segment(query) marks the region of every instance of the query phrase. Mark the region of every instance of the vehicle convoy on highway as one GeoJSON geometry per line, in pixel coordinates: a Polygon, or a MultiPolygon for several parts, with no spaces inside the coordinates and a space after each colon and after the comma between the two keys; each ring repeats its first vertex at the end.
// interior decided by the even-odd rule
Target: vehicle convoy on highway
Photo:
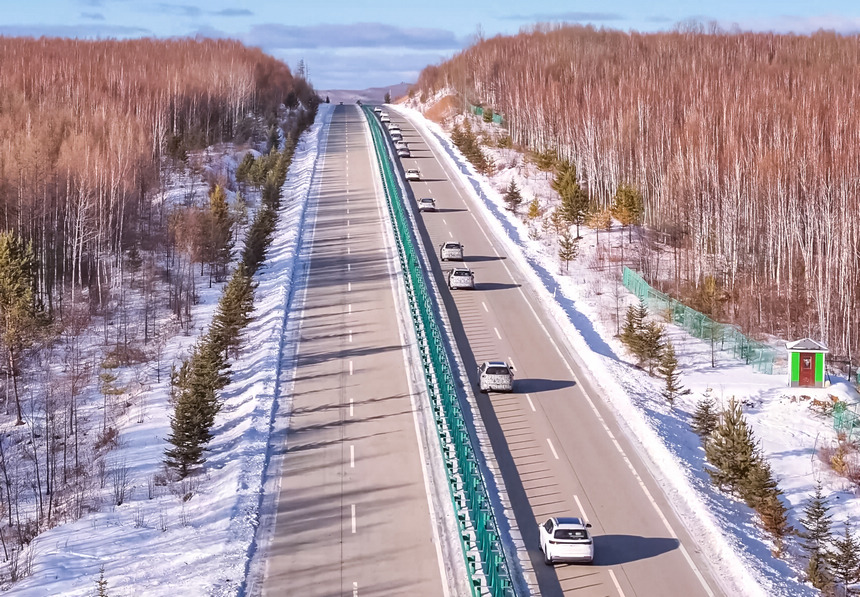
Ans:
{"type": "Polygon", "coordinates": [[[446,261],[451,260],[460,261],[464,261],[464,247],[461,243],[453,241],[449,241],[442,244],[440,248],[440,261],[446,261]]]}
{"type": "Polygon", "coordinates": [[[486,361],[478,367],[479,385],[479,389],[481,393],[488,393],[489,391],[504,392],[512,392],[514,376],[512,366],[503,361],[486,361]]]}
{"type": "Polygon", "coordinates": [[[455,268],[448,273],[448,288],[452,290],[457,289],[467,289],[474,290],[475,288],[474,274],[471,269],[463,268],[455,268]]]}
{"type": "Polygon", "coordinates": [[[540,548],[544,556],[544,562],[548,565],[552,565],[557,562],[593,563],[594,551],[593,541],[588,530],[592,526],[575,517],[554,517],[539,525],[540,541],[540,548]]]}

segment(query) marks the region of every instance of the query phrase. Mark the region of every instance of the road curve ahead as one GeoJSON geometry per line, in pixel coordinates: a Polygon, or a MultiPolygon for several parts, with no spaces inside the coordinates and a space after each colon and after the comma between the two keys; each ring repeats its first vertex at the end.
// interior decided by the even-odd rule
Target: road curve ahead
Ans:
{"type": "Polygon", "coordinates": [[[301,318],[300,343],[274,536],[268,554],[263,594],[278,597],[358,597],[404,595],[436,596],[445,595],[429,509],[392,288],[395,280],[389,269],[380,201],[373,178],[379,173],[372,165],[364,118],[355,106],[335,107],[321,166],[319,194],[310,198],[312,211],[316,201],[316,218],[314,226],[308,280],[297,296],[304,296],[303,310],[290,315],[301,318]]]}
{"type": "Polygon", "coordinates": [[[505,257],[479,207],[433,145],[402,115],[390,110],[413,154],[401,161],[404,168],[420,168],[422,181],[409,183],[415,198],[434,197],[438,211],[417,214],[419,234],[430,256],[432,273],[436,278],[472,388],[476,392],[476,365],[485,360],[507,360],[516,367],[514,394],[478,394],[477,401],[539,584],[541,596],[695,597],[722,594],[702,557],[645,465],[620,430],[612,414],[575,363],[558,328],[545,313],[515,261],[505,257]],[[595,564],[545,566],[539,548],[538,523],[556,516],[584,516],[594,527],[595,564]],[[476,290],[448,290],[443,273],[456,264],[439,262],[439,245],[451,239],[465,244],[466,265],[475,271],[476,290]]]}

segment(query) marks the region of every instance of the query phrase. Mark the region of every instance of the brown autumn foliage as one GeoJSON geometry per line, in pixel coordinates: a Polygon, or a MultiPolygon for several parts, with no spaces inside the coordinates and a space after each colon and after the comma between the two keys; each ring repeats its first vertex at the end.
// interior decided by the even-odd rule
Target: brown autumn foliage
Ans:
{"type": "Polygon", "coordinates": [[[706,277],[714,277],[727,301],[718,316],[753,333],[770,333],[789,338],[811,336],[826,341],[834,353],[856,357],[860,344],[860,198],[860,37],[821,32],[808,36],[750,33],[702,32],[701,27],[656,34],[627,33],[572,26],[537,26],[518,35],[482,40],[441,65],[425,68],[416,84],[425,97],[446,85],[467,98],[504,114],[514,142],[538,151],[554,149],[575,164],[597,210],[607,208],[619,183],[632,182],[641,190],[645,203],[645,225],[669,243],[675,255],[670,271],[657,272],[654,261],[639,264],[652,281],[659,277],[672,293],[700,285],[706,277]]]}
{"type": "Polygon", "coordinates": [[[147,240],[146,236],[159,235],[148,247],[162,246],[168,239],[165,225],[153,226],[153,196],[163,175],[162,158],[168,153],[179,155],[177,148],[190,149],[232,139],[252,115],[274,118],[278,106],[291,96],[306,104],[315,96],[305,79],[294,78],[286,64],[235,41],[201,39],[105,41],[0,37],[0,227],[11,229],[33,243],[38,260],[38,301],[52,314],[62,307],[64,295],[74,301],[84,288],[92,291],[85,294],[97,309],[117,277],[124,252],[147,240]]]}

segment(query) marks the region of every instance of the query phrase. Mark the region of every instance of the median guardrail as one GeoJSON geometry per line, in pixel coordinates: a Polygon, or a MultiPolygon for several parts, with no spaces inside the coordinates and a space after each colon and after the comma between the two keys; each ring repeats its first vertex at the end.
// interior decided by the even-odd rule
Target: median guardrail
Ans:
{"type": "Polygon", "coordinates": [[[424,374],[446,470],[451,498],[456,512],[463,552],[470,575],[470,586],[475,597],[488,594],[494,597],[514,597],[516,593],[486,484],[482,474],[471,435],[463,415],[449,358],[434,308],[434,304],[416,246],[418,241],[409,223],[401,187],[398,181],[381,124],[369,106],[362,106],[370,128],[389,213],[394,227],[399,259],[403,270],[411,317],[418,341],[424,374]]]}

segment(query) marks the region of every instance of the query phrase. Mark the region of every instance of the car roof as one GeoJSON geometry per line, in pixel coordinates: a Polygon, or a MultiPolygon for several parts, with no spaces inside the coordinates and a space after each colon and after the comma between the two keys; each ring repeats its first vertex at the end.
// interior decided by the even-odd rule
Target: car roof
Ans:
{"type": "Polygon", "coordinates": [[[556,520],[557,526],[561,527],[576,528],[585,528],[585,524],[580,518],[576,517],[558,517],[554,519],[556,520]]]}
{"type": "Polygon", "coordinates": [[[449,248],[458,248],[461,246],[459,242],[453,241],[445,241],[444,245],[449,248]]]}
{"type": "Polygon", "coordinates": [[[467,268],[455,268],[452,273],[459,274],[465,273],[469,274],[473,274],[471,270],[467,268]]]}
{"type": "Polygon", "coordinates": [[[506,367],[508,366],[506,362],[500,361],[488,361],[484,363],[489,366],[502,366],[506,367]]]}

